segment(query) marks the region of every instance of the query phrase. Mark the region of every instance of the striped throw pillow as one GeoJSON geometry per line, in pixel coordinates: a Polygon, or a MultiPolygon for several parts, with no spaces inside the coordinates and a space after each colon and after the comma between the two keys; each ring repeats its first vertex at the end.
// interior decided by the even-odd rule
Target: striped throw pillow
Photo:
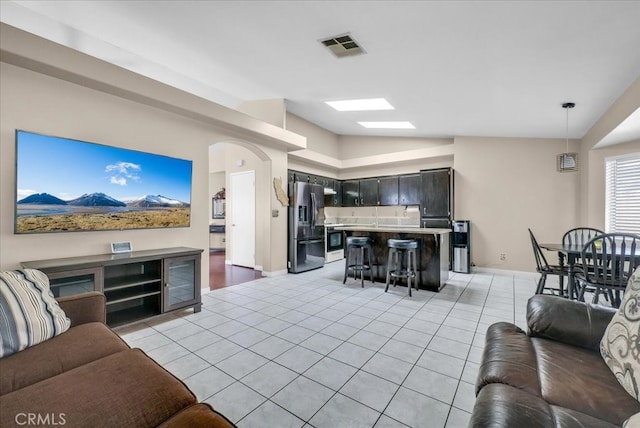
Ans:
{"type": "Polygon", "coordinates": [[[68,330],[70,326],[70,321],[58,304],[50,290],[48,277],[42,271],[31,269],[0,272],[0,358],[5,357],[47,340],[68,330]]]}

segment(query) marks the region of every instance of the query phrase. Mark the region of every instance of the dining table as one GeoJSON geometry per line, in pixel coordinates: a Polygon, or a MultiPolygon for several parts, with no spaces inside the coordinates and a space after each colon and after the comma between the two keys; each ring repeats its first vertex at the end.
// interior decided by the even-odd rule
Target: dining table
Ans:
{"type": "Polygon", "coordinates": [[[577,299],[577,290],[575,284],[575,272],[576,260],[580,259],[581,253],[583,248],[583,244],[573,244],[551,243],[543,243],[538,245],[545,250],[559,252],[561,266],[566,258],[566,262],[568,271],[568,279],[567,292],[569,299],[577,299]]]}
{"type": "MultiPolygon", "coordinates": [[[[543,243],[538,245],[544,249],[550,251],[558,252],[560,259],[559,261],[562,266],[566,258],[566,262],[568,273],[567,297],[570,299],[578,299],[578,290],[576,286],[575,274],[576,272],[576,261],[581,259],[582,250],[585,247],[581,244],[543,243]]],[[[635,259],[637,265],[640,265],[640,248],[638,248],[634,254],[625,253],[624,260],[635,259]]]]}

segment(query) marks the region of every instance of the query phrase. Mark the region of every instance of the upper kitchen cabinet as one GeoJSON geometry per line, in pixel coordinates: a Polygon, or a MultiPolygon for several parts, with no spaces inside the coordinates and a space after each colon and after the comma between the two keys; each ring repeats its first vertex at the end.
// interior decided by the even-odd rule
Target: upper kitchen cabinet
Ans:
{"type": "Polygon", "coordinates": [[[334,179],[329,178],[327,177],[317,176],[317,184],[319,184],[323,186],[325,188],[332,188],[333,186],[334,179]]]}
{"type": "Polygon", "coordinates": [[[360,193],[359,186],[360,180],[344,180],[342,183],[342,205],[346,207],[352,207],[360,205],[360,193]]]}
{"type": "Polygon", "coordinates": [[[336,193],[333,197],[333,206],[339,207],[342,206],[343,196],[343,188],[342,181],[338,180],[334,180],[334,190],[336,193]]]}
{"type": "Polygon", "coordinates": [[[386,206],[394,205],[398,205],[399,201],[399,176],[390,176],[388,177],[383,177],[379,178],[378,183],[378,204],[386,206]]]}
{"type": "Polygon", "coordinates": [[[452,172],[451,168],[443,168],[441,169],[425,170],[421,171],[422,196],[421,205],[421,213],[422,217],[450,217],[452,214],[452,172]]]}
{"type": "Polygon", "coordinates": [[[398,205],[419,205],[421,200],[421,175],[419,174],[412,174],[400,175],[398,178],[398,194],[399,192],[398,201],[398,205]]]}
{"type": "Polygon", "coordinates": [[[342,183],[338,180],[329,179],[328,185],[325,188],[325,206],[338,207],[342,206],[342,183]],[[327,189],[331,189],[333,192],[332,194],[328,194],[327,189]]]}
{"type": "Polygon", "coordinates": [[[398,205],[398,176],[389,176],[391,177],[372,178],[368,178],[357,180],[349,180],[343,181],[343,206],[366,206],[389,205],[398,205]]]}
{"type": "Polygon", "coordinates": [[[359,187],[360,201],[358,205],[363,206],[373,206],[378,205],[378,178],[369,178],[367,179],[361,179],[359,183],[359,187]]]}

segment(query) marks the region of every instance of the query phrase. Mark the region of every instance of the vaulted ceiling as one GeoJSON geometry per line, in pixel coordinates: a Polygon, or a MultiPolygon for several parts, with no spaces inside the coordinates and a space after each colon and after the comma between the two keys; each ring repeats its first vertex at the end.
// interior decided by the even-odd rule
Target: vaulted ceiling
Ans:
{"type": "MultiPolygon", "coordinates": [[[[249,100],[286,99],[288,111],[333,132],[345,135],[395,135],[417,137],[486,136],[565,138],[566,117],[561,105],[565,100],[577,103],[569,117],[569,138],[581,138],[640,75],[640,2],[634,1],[294,1],[1,1],[0,18],[4,22],[234,109],[249,100]],[[337,112],[325,104],[327,100],[384,97],[396,108],[390,111],[358,112],[337,112]],[[365,50],[365,54],[337,59],[319,40],[349,33],[365,50]],[[410,121],[416,126],[413,130],[369,130],[356,123],[375,120],[410,121]]],[[[625,138],[640,138],[640,125],[632,125],[625,138]]]]}

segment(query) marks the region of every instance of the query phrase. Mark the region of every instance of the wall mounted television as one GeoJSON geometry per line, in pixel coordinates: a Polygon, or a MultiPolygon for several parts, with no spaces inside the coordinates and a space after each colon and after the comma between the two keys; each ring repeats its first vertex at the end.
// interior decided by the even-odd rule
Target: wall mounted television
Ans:
{"type": "Polygon", "coordinates": [[[85,231],[94,231],[186,227],[190,226],[190,217],[192,174],[192,161],[82,141],[16,130],[16,163],[15,234],[85,231]]]}

